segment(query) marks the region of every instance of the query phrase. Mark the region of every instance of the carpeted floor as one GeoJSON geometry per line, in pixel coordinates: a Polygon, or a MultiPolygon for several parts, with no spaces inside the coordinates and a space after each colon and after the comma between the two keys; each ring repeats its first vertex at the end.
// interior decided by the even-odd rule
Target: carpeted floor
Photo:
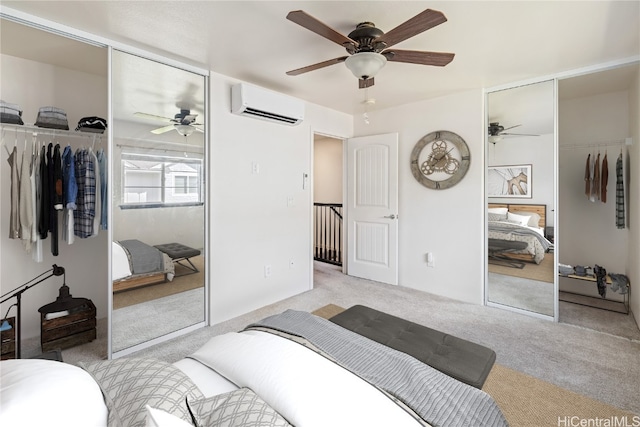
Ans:
{"type": "MultiPolygon", "coordinates": [[[[561,322],[556,323],[486,306],[464,303],[408,288],[387,285],[343,275],[337,267],[315,262],[314,289],[221,323],[200,329],[191,333],[134,353],[131,357],[151,357],[170,362],[174,362],[195,352],[213,336],[227,332],[240,330],[248,324],[290,308],[310,312],[331,303],[344,308],[357,304],[362,304],[492,348],[497,354],[496,364],[524,375],[509,377],[506,382],[512,384],[524,383],[530,377],[612,406],[640,414],[640,403],[637,392],[640,381],[640,340],[616,335],[617,331],[602,332],[561,322]]],[[[98,323],[99,340],[63,351],[64,360],[70,363],[104,358],[106,354],[106,322],[102,319],[98,323]]],[[[545,407],[535,407],[525,401],[514,405],[516,414],[528,411],[538,411],[543,415],[547,413],[545,407]]],[[[39,353],[39,338],[23,343],[23,354],[27,356],[39,353]]],[[[584,318],[604,311],[575,305],[577,316],[584,318]]],[[[633,321],[631,316],[607,313],[620,319],[633,321]]],[[[582,416],[583,412],[571,410],[565,416],[582,416]]],[[[613,328],[618,324],[612,320],[609,325],[613,328]]],[[[551,426],[559,425],[556,418],[551,426]]]]}

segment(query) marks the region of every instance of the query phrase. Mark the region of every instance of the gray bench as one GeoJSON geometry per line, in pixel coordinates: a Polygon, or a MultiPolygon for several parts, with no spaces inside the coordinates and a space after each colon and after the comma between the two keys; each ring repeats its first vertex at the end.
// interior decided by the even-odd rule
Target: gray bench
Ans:
{"type": "Polygon", "coordinates": [[[475,387],[481,389],[496,359],[496,355],[494,351],[488,348],[418,324],[360,305],[356,305],[330,318],[332,322],[368,338],[392,348],[410,355],[428,365],[460,381],[475,387]]]}
{"type": "Polygon", "coordinates": [[[199,272],[198,268],[193,264],[189,258],[200,255],[201,251],[179,243],[166,243],[168,244],[155,245],[154,247],[168,255],[174,263],[179,264],[191,271],[180,275],[192,274],[199,272]],[[186,261],[190,265],[185,265],[180,261],[186,261]]]}

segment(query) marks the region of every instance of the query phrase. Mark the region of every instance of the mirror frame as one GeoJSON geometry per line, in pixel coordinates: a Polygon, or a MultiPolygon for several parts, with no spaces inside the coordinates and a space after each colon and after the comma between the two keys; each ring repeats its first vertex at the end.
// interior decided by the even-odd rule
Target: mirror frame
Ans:
{"type": "MultiPolygon", "coordinates": [[[[489,283],[488,254],[488,221],[487,208],[489,201],[487,188],[488,178],[489,152],[488,148],[489,143],[487,132],[489,125],[489,95],[492,93],[534,84],[552,81],[553,85],[553,157],[553,185],[554,191],[553,198],[554,208],[552,212],[554,227],[558,226],[558,129],[558,78],[552,77],[543,77],[487,88],[483,92],[484,101],[483,140],[484,161],[483,168],[484,173],[483,198],[483,211],[484,283],[483,289],[485,306],[499,308],[524,314],[529,316],[559,322],[559,290],[558,263],[554,262],[553,316],[490,301],[488,290],[489,283]]],[[[554,253],[559,254],[558,229],[554,233],[554,253]]]]}
{"type": "MultiPolygon", "coordinates": [[[[204,253],[208,255],[210,248],[210,207],[209,203],[211,174],[210,167],[210,150],[208,142],[210,138],[210,72],[205,70],[127,46],[119,45],[108,45],[108,123],[114,123],[112,91],[114,77],[112,60],[114,51],[137,56],[152,61],[196,74],[204,78],[204,143],[204,177],[205,187],[203,191],[204,207],[204,220],[203,225],[204,231],[204,253]]],[[[113,304],[112,253],[110,245],[108,252],[108,320],[107,343],[107,356],[109,360],[127,355],[186,334],[209,325],[210,321],[210,266],[209,257],[205,255],[204,264],[204,293],[203,320],[197,323],[178,330],[120,350],[114,350],[112,340],[113,304]]],[[[110,202],[108,220],[108,234],[109,242],[113,242],[113,214],[114,204],[110,202]]],[[[108,155],[108,171],[111,185],[113,182],[113,175],[115,168],[112,155],[108,155]]],[[[108,132],[109,153],[115,152],[114,132],[108,132]]]]}

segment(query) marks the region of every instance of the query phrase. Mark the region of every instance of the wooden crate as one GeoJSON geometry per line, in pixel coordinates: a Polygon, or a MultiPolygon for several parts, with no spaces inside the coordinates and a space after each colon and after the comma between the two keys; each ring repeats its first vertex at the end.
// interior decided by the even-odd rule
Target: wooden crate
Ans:
{"type": "Polygon", "coordinates": [[[1,353],[0,360],[15,359],[16,346],[15,335],[16,335],[15,328],[15,317],[11,317],[6,319],[12,327],[10,330],[4,331],[1,332],[0,341],[1,339],[1,353]]]}
{"type": "Polygon", "coordinates": [[[73,313],[69,315],[48,320],[45,319],[45,314],[41,314],[41,341],[42,351],[46,352],[57,349],[64,349],[95,340],[96,338],[96,309],[94,304],[89,300],[82,310],[73,313]]]}

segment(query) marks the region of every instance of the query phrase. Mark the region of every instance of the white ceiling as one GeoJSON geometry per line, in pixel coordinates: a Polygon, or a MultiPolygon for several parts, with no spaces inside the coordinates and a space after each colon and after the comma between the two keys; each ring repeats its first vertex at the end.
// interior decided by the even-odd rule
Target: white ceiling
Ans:
{"type": "MultiPolygon", "coordinates": [[[[294,1],[66,1],[3,1],[1,7],[30,14],[100,36],[285,93],[350,114],[363,111],[364,90],[359,90],[356,79],[342,63],[294,77],[285,75],[286,71],[345,55],[343,48],[285,19],[288,11],[301,9],[338,31],[346,35],[361,21],[372,21],[385,32],[428,8],[441,11],[448,18],[447,22],[396,45],[400,49],[452,52],[457,55],[446,68],[389,62],[376,77],[376,85],[368,91],[368,96],[376,99],[375,110],[461,91],[501,85],[640,55],[640,1],[294,1]]],[[[62,59],[71,68],[87,66],[86,58],[74,56],[62,59]]],[[[12,43],[25,52],[25,43],[12,43]]],[[[619,79],[616,84],[629,85],[619,79]]],[[[6,53],[4,36],[2,48],[6,53]]]]}

